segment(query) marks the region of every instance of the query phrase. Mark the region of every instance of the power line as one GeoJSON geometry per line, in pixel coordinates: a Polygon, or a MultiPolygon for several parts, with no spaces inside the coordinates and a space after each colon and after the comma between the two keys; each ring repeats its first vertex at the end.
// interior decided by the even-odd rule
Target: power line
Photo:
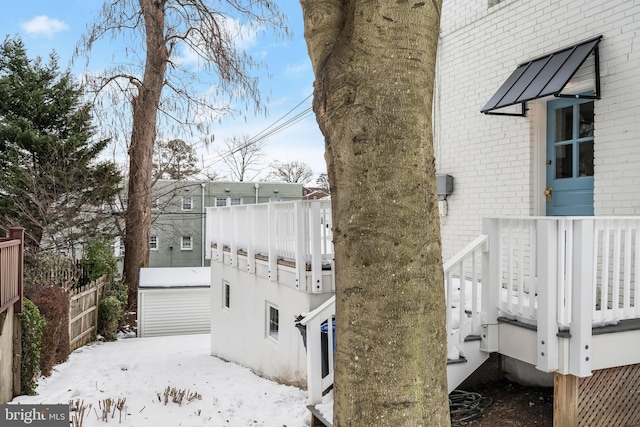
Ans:
{"type": "MultiPolygon", "coordinates": [[[[286,117],[299,107],[309,99],[312,95],[313,94],[310,94],[304,99],[292,108],[286,113],[272,124],[262,131],[260,132],[252,138],[250,139],[255,139],[259,138],[264,134],[268,132],[269,130],[286,117]]],[[[311,111],[311,107],[304,111],[311,111]]]]}
{"type": "Polygon", "coordinates": [[[310,94],[273,123],[252,137],[248,139],[246,143],[238,147],[219,154],[209,161],[206,165],[203,162],[203,168],[207,168],[212,165],[235,153],[260,142],[290,127],[307,118],[313,114],[311,106],[309,107],[278,125],[282,121],[308,100],[313,95],[310,94]]]}

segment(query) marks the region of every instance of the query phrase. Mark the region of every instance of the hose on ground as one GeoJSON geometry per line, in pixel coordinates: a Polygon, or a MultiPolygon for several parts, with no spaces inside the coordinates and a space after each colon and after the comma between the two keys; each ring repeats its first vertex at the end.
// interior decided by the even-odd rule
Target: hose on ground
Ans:
{"type": "Polygon", "coordinates": [[[490,406],[493,402],[492,398],[484,397],[478,393],[459,390],[455,390],[449,394],[449,400],[451,419],[451,424],[454,425],[479,419],[483,416],[484,410],[490,406]]]}

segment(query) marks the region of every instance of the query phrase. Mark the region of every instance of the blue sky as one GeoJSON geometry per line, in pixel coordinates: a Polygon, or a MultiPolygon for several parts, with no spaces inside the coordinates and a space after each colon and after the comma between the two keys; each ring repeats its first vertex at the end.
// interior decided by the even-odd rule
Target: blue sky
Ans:
{"type": "MultiPolygon", "coordinates": [[[[270,74],[272,79],[262,78],[261,85],[263,99],[267,99],[268,117],[257,116],[251,112],[244,117],[223,119],[220,124],[214,124],[211,131],[215,137],[215,143],[207,148],[199,148],[199,154],[205,165],[224,171],[224,165],[216,161],[224,139],[243,134],[253,137],[282,123],[311,106],[311,98],[306,99],[313,91],[313,75],[304,40],[301,8],[297,0],[287,0],[279,2],[288,18],[288,26],[294,36],[290,40],[276,41],[270,36],[260,36],[246,42],[244,48],[253,56],[267,65],[266,70],[261,70],[259,75],[270,74]],[[278,121],[306,98],[303,103],[282,120],[278,121]]],[[[101,7],[102,0],[22,0],[3,4],[3,11],[0,15],[3,40],[6,35],[19,35],[25,43],[29,57],[40,56],[46,58],[54,49],[59,56],[61,68],[71,67],[74,74],[80,75],[85,69],[85,60],[70,62],[77,42],[101,7]]],[[[302,161],[308,164],[316,175],[326,170],[324,159],[324,142],[313,115],[309,114],[306,118],[268,137],[265,141],[262,163],[265,168],[271,161],[302,161]]],[[[98,44],[91,57],[90,68],[95,69],[106,65],[112,57],[127,48],[122,42],[98,44]]]]}

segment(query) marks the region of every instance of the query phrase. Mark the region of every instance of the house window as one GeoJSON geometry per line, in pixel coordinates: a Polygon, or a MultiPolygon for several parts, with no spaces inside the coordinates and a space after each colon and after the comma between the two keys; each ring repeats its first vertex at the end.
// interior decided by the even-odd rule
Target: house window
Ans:
{"type": "Polygon", "coordinates": [[[242,203],[242,198],[237,197],[233,197],[230,199],[231,205],[241,205],[242,203]]]}
{"type": "Polygon", "coordinates": [[[219,197],[217,198],[216,199],[216,207],[226,206],[227,204],[227,199],[225,198],[219,197]]]}
{"type": "Polygon", "coordinates": [[[230,308],[230,291],[231,287],[229,282],[225,281],[223,281],[223,307],[226,308],[230,308]]]}
{"type": "Polygon", "coordinates": [[[488,0],[488,6],[489,8],[494,6],[500,3],[503,0],[488,0]]]}
{"type": "Polygon", "coordinates": [[[279,312],[278,308],[268,302],[267,307],[267,330],[268,336],[275,340],[278,340],[279,330],[279,312]]]}
{"type": "Polygon", "coordinates": [[[150,250],[158,250],[159,246],[158,241],[158,236],[156,235],[151,235],[150,238],[150,250]]]}
{"type": "Polygon", "coordinates": [[[181,236],[181,250],[192,250],[193,248],[193,240],[191,236],[181,236]]]}
{"type": "Polygon", "coordinates": [[[191,211],[193,208],[193,198],[191,197],[183,197],[182,200],[182,210],[185,211],[191,211]]]}

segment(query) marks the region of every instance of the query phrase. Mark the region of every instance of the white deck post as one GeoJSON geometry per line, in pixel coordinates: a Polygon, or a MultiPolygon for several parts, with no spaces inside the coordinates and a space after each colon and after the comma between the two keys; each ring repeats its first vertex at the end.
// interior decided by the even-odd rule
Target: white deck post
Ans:
{"type": "Polygon", "coordinates": [[[593,281],[592,266],[595,262],[593,245],[594,229],[594,219],[582,219],[574,220],[573,247],[573,257],[572,310],[570,331],[571,335],[569,350],[569,373],[578,377],[584,378],[591,375],[592,321],[593,291],[593,281]]]}
{"type": "Polygon", "coordinates": [[[238,268],[238,250],[239,228],[242,223],[239,217],[239,210],[234,206],[229,205],[230,219],[231,224],[230,243],[229,245],[230,249],[230,266],[238,268]]]}
{"type": "Polygon", "coordinates": [[[255,231],[256,227],[256,209],[255,205],[245,205],[247,210],[246,214],[247,222],[246,226],[247,226],[249,231],[247,234],[247,248],[246,246],[247,254],[247,272],[250,274],[254,274],[256,270],[255,251],[255,240],[254,236],[256,235],[255,231]]]}
{"type": "Polygon", "coordinates": [[[268,219],[268,273],[270,281],[278,281],[277,256],[277,210],[274,204],[270,203],[269,202],[267,215],[268,219]]]}
{"type": "Polygon", "coordinates": [[[217,262],[224,263],[224,233],[225,227],[224,229],[225,218],[224,211],[220,208],[216,209],[217,219],[216,217],[217,222],[216,227],[217,225],[217,243],[216,254],[217,262]]]}
{"type": "MultiPolygon", "coordinates": [[[[547,372],[556,371],[559,366],[558,348],[557,295],[557,268],[558,262],[557,239],[564,237],[558,235],[558,221],[551,219],[539,219],[537,223],[537,254],[538,266],[537,271],[538,281],[537,312],[537,360],[536,369],[547,372]]],[[[534,295],[530,295],[532,304],[534,295]]]]}
{"type": "Polygon", "coordinates": [[[205,248],[204,246],[205,254],[205,258],[208,259],[213,260],[212,253],[212,244],[214,239],[215,233],[214,229],[215,219],[214,212],[215,212],[214,208],[206,207],[205,209],[206,215],[205,236],[205,248]]]}
{"type": "Polygon", "coordinates": [[[499,337],[498,312],[499,294],[501,286],[500,274],[501,232],[499,219],[484,218],[483,221],[483,234],[489,235],[488,248],[483,251],[482,274],[482,317],[481,321],[482,325],[481,342],[480,349],[486,352],[494,352],[499,350],[499,337]]]}
{"type": "Polygon", "coordinates": [[[311,259],[312,293],[318,293],[322,292],[322,237],[321,233],[323,225],[321,217],[320,202],[310,202],[310,216],[309,223],[310,229],[311,259]]]}
{"type": "Polygon", "coordinates": [[[296,288],[301,291],[306,291],[306,262],[307,244],[309,233],[305,223],[306,208],[304,209],[303,201],[294,202],[294,218],[295,240],[295,264],[296,288]]]}
{"type": "Polygon", "coordinates": [[[310,320],[306,325],[307,359],[308,405],[315,405],[322,402],[322,378],[321,327],[321,319],[317,317],[310,320]]]}

